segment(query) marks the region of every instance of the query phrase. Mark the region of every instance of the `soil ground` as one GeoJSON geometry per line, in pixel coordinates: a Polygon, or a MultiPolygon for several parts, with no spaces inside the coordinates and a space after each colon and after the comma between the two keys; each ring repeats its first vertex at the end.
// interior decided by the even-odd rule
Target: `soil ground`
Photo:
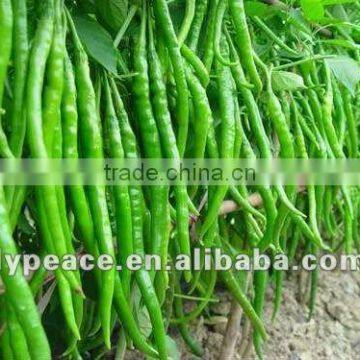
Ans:
{"type": "MultiPolygon", "coordinates": [[[[338,272],[320,272],[316,311],[309,322],[307,318],[308,310],[304,300],[299,299],[299,283],[306,284],[306,278],[293,275],[284,281],[283,301],[281,309],[275,321],[271,323],[273,289],[269,287],[266,298],[265,318],[269,339],[264,349],[265,359],[273,360],[277,359],[296,360],[324,359],[349,360],[355,360],[360,359],[360,273],[338,272]]],[[[199,319],[192,327],[193,334],[202,345],[205,351],[203,358],[207,360],[218,359],[226,327],[227,317],[231,305],[229,295],[223,291],[218,291],[219,303],[211,305],[212,317],[199,319]]],[[[186,349],[178,334],[175,331],[172,335],[176,340],[181,354],[181,358],[185,360],[196,359],[186,349]]],[[[246,356],[240,356],[241,346],[241,336],[240,331],[233,359],[256,359],[251,346],[246,356]]],[[[126,359],[139,359],[140,355],[133,352],[127,352],[126,359]]]]}

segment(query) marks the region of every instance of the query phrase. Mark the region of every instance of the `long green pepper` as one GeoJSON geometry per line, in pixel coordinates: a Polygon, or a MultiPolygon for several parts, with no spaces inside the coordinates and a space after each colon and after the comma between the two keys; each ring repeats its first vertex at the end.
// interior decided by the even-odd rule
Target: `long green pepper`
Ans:
{"type": "MultiPolygon", "coordinates": [[[[166,87],[162,77],[162,68],[155,47],[152,27],[150,22],[149,27],[149,50],[148,54],[149,68],[150,90],[152,97],[152,103],[154,115],[158,130],[163,153],[165,157],[179,161],[180,157],[176,142],[176,138],[172,127],[170,114],[168,110],[168,105],[166,93],[166,87]]],[[[188,196],[185,184],[179,184],[174,187],[177,229],[177,240],[182,253],[190,256],[190,243],[188,227],[189,218],[188,201],[188,196]]],[[[185,278],[190,281],[191,273],[185,272],[185,278]]]]}
{"type": "MultiPolygon", "coordinates": [[[[79,113],[81,138],[80,137],[81,148],[85,157],[99,159],[103,158],[102,140],[97,115],[94,89],[90,77],[90,71],[87,56],[79,39],[74,25],[70,15],[68,15],[68,20],[73,36],[75,48],[75,78],[78,96],[77,101],[79,113]]],[[[95,235],[98,241],[99,253],[109,255],[115,262],[115,255],[112,238],[112,234],[104,186],[87,186],[87,197],[94,225],[95,235]]],[[[101,273],[102,279],[102,289],[100,295],[100,308],[102,323],[102,328],[105,342],[109,349],[111,347],[110,340],[111,307],[115,282],[115,267],[101,273]]]]}
{"type": "MultiPolygon", "coordinates": [[[[133,89],[135,97],[135,104],[138,116],[138,124],[142,131],[143,142],[147,156],[154,158],[161,158],[161,150],[156,125],[153,116],[149,95],[148,66],[146,56],[146,41],[145,37],[146,23],[146,9],[144,5],[142,12],[140,31],[136,40],[134,51],[134,68],[137,73],[133,81],[133,89]]],[[[148,273],[142,269],[136,272],[136,279],[145,303],[148,309],[153,326],[154,334],[160,358],[166,360],[167,354],[165,332],[160,306],[148,273]]],[[[155,245],[153,248],[155,254],[160,252],[162,261],[166,260],[163,256],[167,254],[167,232],[164,228],[167,224],[166,209],[168,205],[167,193],[167,189],[156,189],[152,191],[152,200],[157,199],[157,204],[152,201],[152,205],[159,207],[166,206],[160,213],[156,208],[151,212],[152,218],[152,227],[156,237],[152,239],[155,245]],[[157,219],[157,215],[161,217],[160,222],[155,223],[153,216],[157,219]],[[161,234],[157,231],[159,227],[166,232],[161,234]]],[[[143,253],[143,248],[142,237],[139,233],[134,240],[134,253],[143,253]]],[[[167,281],[164,277],[161,281],[167,281]]],[[[141,203],[136,205],[141,207],[141,203]]],[[[135,205],[133,200],[133,206],[135,205]]]]}
{"type": "Polygon", "coordinates": [[[188,92],[184,68],[184,62],[180,50],[180,46],[175,33],[166,0],[154,0],[154,10],[156,22],[158,25],[167,48],[173,69],[177,93],[177,109],[176,113],[177,127],[177,140],[180,156],[184,155],[187,140],[189,117],[189,109],[188,92]]]}
{"type": "MultiPolygon", "coordinates": [[[[6,292],[18,320],[24,332],[28,346],[30,354],[33,358],[40,359],[51,359],[50,347],[40,320],[40,317],[33,299],[31,291],[25,279],[22,274],[22,267],[18,266],[13,277],[9,273],[10,269],[6,266],[6,262],[2,261],[4,265],[1,269],[1,276],[5,286],[6,292]]],[[[5,201],[4,193],[1,186],[0,191],[0,232],[2,235],[0,238],[0,247],[3,254],[16,255],[17,253],[16,247],[11,234],[5,201]]]]}
{"type": "MultiPolygon", "coordinates": [[[[29,70],[27,80],[27,105],[28,128],[27,137],[30,150],[33,157],[44,159],[48,158],[48,153],[43,139],[42,120],[42,91],[46,62],[51,46],[54,22],[54,4],[52,0],[47,0],[43,5],[43,14],[39,22],[33,42],[29,60],[29,70]]],[[[56,252],[60,258],[67,253],[66,248],[66,240],[62,229],[60,216],[57,201],[55,186],[43,186],[35,188],[39,198],[46,198],[44,205],[48,214],[53,214],[46,219],[50,230],[56,252]]],[[[68,271],[63,274],[74,290],[81,292],[81,287],[73,272],[68,271]]]]}
{"type": "MultiPolygon", "coordinates": [[[[233,96],[234,83],[230,69],[226,67],[217,61],[216,64],[217,78],[217,84],[219,92],[219,104],[221,115],[221,129],[219,151],[221,158],[232,158],[234,153],[235,135],[235,112],[233,96]]],[[[219,209],[228,191],[228,185],[222,185],[217,188],[203,223],[200,232],[199,237],[202,238],[211,227],[218,215],[219,209]]],[[[223,39],[222,48],[228,53],[227,43],[225,45],[225,39],[223,39]]]]}

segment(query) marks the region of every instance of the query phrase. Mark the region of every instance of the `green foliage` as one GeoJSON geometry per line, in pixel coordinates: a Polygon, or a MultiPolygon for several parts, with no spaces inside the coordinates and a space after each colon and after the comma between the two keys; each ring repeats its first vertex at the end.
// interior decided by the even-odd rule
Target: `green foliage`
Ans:
{"type": "Polygon", "coordinates": [[[323,5],[332,5],[345,4],[354,3],[357,1],[355,0],[322,0],[323,5]]]}
{"type": "MultiPolygon", "coordinates": [[[[170,359],[175,360],[180,360],[181,358],[181,354],[175,341],[169,336],[167,336],[166,339],[167,345],[166,343],[167,347],[168,354],[170,359]]],[[[153,357],[149,357],[149,356],[146,358],[150,360],[154,359],[153,357]]]]}
{"type": "Polygon", "coordinates": [[[301,0],[301,6],[305,16],[309,21],[320,21],[324,19],[325,15],[325,7],[331,5],[336,5],[349,3],[353,3],[356,1],[352,0],[301,0]]]}
{"type": "Polygon", "coordinates": [[[343,56],[339,57],[326,59],[327,64],[328,64],[337,80],[345,86],[349,90],[352,95],[355,95],[356,87],[360,80],[360,67],[359,63],[348,57],[343,56]]]}
{"type": "Polygon", "coordinates": [[[274,91],[294,91],[302,89],[306,88],[303,79],[300,75],[291,72],[283,71],[273,71],[272,74],[272,84],[274,91]]]}
{"type": "Polygon", "coordinates": [[[84,46],[89,55],[106,69],[113,73],[117,73],[117,62],[118,56],[117,51],[114,47],[112,39],[109,33],[97,22],[88,16],[78,16],[74,18],[77,31],[84,46]]]}
{"type": "Polygon", "coordinates": [[[247,1],[249,2],[245,2],[245,11],[248,16],[256,16],[261,17],[259,18],[270,16],[268,15],[273,15],[279,11],[276,7],[267,5],[263,3],[261,3],[257,1],[247,1]]]}
{"type": "Polygon", "coordinates": [[[322,40],[320,41],[322,44],[329,45],[336,47],[341,47],[346,48],[352,50],[360,50],[360,45],[356,44],[353,42],[348,40],[342,39],[329,39],[327,40],[322,40]]]}
{"type": "Polygon", "coordinates": [[[324,5],[322,1],[323,0],[301,0],[301,6],[305,16],[308,20],[313,21],[321,20],[324,17],[325,13],[324,5]]]}
{"type": "Polygon", "coordinates": [[[128,9],[128,0],[95,0],[96,9],[108,26],[115,31],[119,30],[123,22],[126,17],[128,9]]]}

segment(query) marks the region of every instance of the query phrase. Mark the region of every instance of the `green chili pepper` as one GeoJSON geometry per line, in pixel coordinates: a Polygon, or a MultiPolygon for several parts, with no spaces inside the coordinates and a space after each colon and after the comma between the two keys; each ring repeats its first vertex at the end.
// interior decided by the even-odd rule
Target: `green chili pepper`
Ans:
{"type": "MultiPolygon", "coordinates": [[[[219,151],[221,158],[232,158],[234,153],[235,133],[235,111],[233,99],[233,94],[234,84],[231,72],[229,68],[225,67],[217,61],[216,63],[217,79],[217,84],[219,92],[219,105],[221,116],[221,133],[220,138],[221,142],[219,147],[220,151],[219,151]]],[[[209,207],[206,217],[202,226],[199,235],[201,239],[209,229],[218,215],[218,212],[222,202],[228,191],[228,185],[222,185],[217,188],[214,197],[209,207]]],[[[228,55],[228,49],[224,39],[223,38],[222,47],[228,55]]]]}
{"type": "MultiPolygon", "coordinates": [[[[265,299],[265,295],[267,280],[267,271],[263,270],[254,271],[254,297],[253,306],[256,313],[261,320],[263,317],[263,311],[265,299]]],[[[262,348],[262,338],[261,334],[258,330],[254,329],[253,339],[254,347],[259,359],[263,359],[262,348]]]]}
{"type": "MultiPolygon", "coordinates": [[[[79,111],[80,125],[80,141],[83,153],[85,157],[103,159],[102,139],[97,115],[94,89],[90,77],[88,59],[80,41],[70,15],[68,13],[68,21],[72,32],[75,48],[75,77],[78,96],[77,101],[79,111]]],[[[94,230],[100,253],[108,255],[115,261],[115,256],[112,239],[112,235],[106,199],[105,188],[102,186],[89,186],[87,189],[87,196],[94,225],[94,230]]],[[[113,266],[111,269],[101,273],[102,279],[102,289],[100,295],[100,309],[102,320],[102,326],[105,343],[110,349],[110,324],[112,297],[113,297],[115,276],[115,270],[113,266]]]]}
{"type": "MultiPolygon", "coordinates": [[[[46,62],[51,46],[54,18],[54,5],[52,1],[48,0],[43,4],[44,10],[38,25],[29,59],[29,70],[27,80],[27,100],[26,104],[27,108],[28,124],[28,141],[30,150],[33,157],[45,159],[49,156],[43,139],[41,106],[42,102],[42,88],[46,62]]],[[[61,226],[61,222],[56,195],[56,191],[54,186],[43,186],[36,189],[38,196],[46,198],[44,205],[47,213],[53,215],[46,218],[51,233],[52,239],[57,254],[61,259],[66,253],[66,240],[61,226]]],[[[82,292],[81,287],[73,272],[68,271],[63,274],[72,287],[77,291],[82,292]]]]}
{"type": "Polygon", "coordinates": [[[196,2],[195,15],[191,25],[190,32],[189,32],[187,44],[192,51],[196,52],[197,47],[198,45],[200,34],[206,14],[206,12],[208,5],[208,0],[200,0],[196,2]]]}
{"type": "MultiPolygon", "coordinates": [[[[9,275],[9,269],[4,261],[4,265],[1,269],[1,276],[5,286],[8,298],[15,312],[17,318],[24,332],[28,344],[31,357],[45,359],[50,359],[51,357],[49,345],[43,328],[40,319],[36,306],[33,300],[31,291],[27,283],[22,274],[21,266],[17,266],[14,276],[9,275]]],[[[13,255],[17,255],[16,247],[12,238],[8,220],[3,190],[0,188],[0,231],[2,235],[0,239],[0,248],[4,254],[13,255]]]]}
{"type": "MultiPolygon", "coordinates": [[[[45,73],[46,80],[44,88],[42,119],[43,135],[45,146],[49,157],[52,157],[57,143],[61,143],[56,129],[60,126],[61,122],[60,120],[61,116],[60,113],[63,88],[63,80],[65,48],[65,40],[61,17],[62,13],[60,7],[60,0],[55,0],[55,15],[53,36],[52,43],[47,63],[46,74],[45,73]]],[[[60,157],[61,157],[61,154],[55,154],[60,157]]]]}
{"type": "Polygon", "coordinates": [[[234,24],[235,32],[235,39],[238,46],[239,51],[240,55],[240,59],[242,63],[257,91],[260,92],[262,88],[262,82],[256,68],[251,40],[246,19],[244,5],[244,0],[229,0],[229,10],[232,20],[234,24]]]}
{"type": "Polygon", "coordinates": [[[13,308],[11,304],[8,302],[6,307],[7,313],[7,328],[9,333],[10,345],[13,351],[14,357],[16,359],[32,359],[29,352],[28,347],[24,333],[19,323],[13,308]]]}
{"type": "MultiPolygon", "coordinates": [[[[76,339],[80,339],[79,330],[76,323],[74,309],[72,301],[72,296],[70,287],[62,271],[59,269],[55,271],[55,276],[57,280],[59,288],[59,295],[62,308],[66,322],[76,338],[76,339]]],[[[37,201],[37,219],[39,223],[40,227],[41,236],[46,252],[50,254],[54,254],[55,250],[50,231],[48,224],[46,221],[46,212],[43,199],[39,194],[36,194],[38,198],[37,201]]]]}
{"type": "MultiPolygon", "coordinates": [[[[193,354],[199,357],[203,356],[204,351],[201,346],[195,338],[190,333],[187,324],[180,322],[177,326],[182,337],[185,343],[186,343],[193,354]]],[[[183,318],[183,308],[182,299],[179,297],[174,297],[174,313],[177,318],[183,318]]],[[[178,278],[175,281],[175,292],[181,292],[180,284],[178,278]]]]}
{"type": "Polygon", "coordinates": [[[194,150],[193,148],[191,156],[196,159],[200,159],[204,158],[205,149],[208,130],[211,122],[212,116],[210,105],[207,98],[206,91],[198,79],[193,74],[190,69],[187,69],[186,74],[187,81],[190,92],[192,98],[192,102],[194,107],[194,119],[193,123],[194,133],[194,150]]]}
{"type": "Polygon", "coordinates": [[[349,135],[350,137],[350,145],[349,154],[352,158],[356,158],[358,156],[359,148],[358,132],[356,129],[356,122],[353,109],[351,96],[349,91],[348,91],[344,86],[341,93],[343,98],[344,108],[345,113],[347,121],[349,135]]]}
{"type": "Polygon", "coordinates": [[[180,27],[179,33],[178,36],[178,42],[180,46],[183,44],[187,37],[191,27],[195,14],[196,1],[194,0],[186,0],[186,2],[184,18],[180,27]]]}
{"type": "Polygon", "coordinates": [[[228,3],[228,1],[224,0],[219,0],[217,7],[216,13],[215,18],[216,16],[216,20],[214,32],[214,51],[215,57],[219,62],[225,66],[235,66],[237,62],[230,62],[230,60],[226,59],[222,56],[220,46],[222,34],[222,31],[223,19],[227,9],[228,3]]]}
{"type": "Polygon", "coordinates": [[[18,0],[13,0],[13,13],[14,17],[13,40],[14,47],[13,51],[14,65],[14,90],[12,112],[11,116],[12,130],[9,143],[14,156],[18,157],[21,155],[25,136],[26,126],[26,116],[23,108],[24,98],[24,92],[26,80],[26,73],[29,51],[27,23],[27,8],[26,1],[18,0]]]}
{"type": "MultiPolygon", "coordinates": [[[[162,152],[158,132],[151,105],[148,72],[148,65],[146,57],[146,41],[145,37],[146,23],[146,13],[144,8],[143,12],[140,33],[136,41],[134,52],[134,69],[137,74],[133,80],[133,89],[135,101],[135,107],[137,115],[137,121],[142,137],[145,157],[149,158],[158,159],[162,159],[162,152]]],[[[169,224],[168,191],[168,186],[158,185],[160,186],[151,186],[150,190],[151,202],[150,206],[151,222],[151,247],[152,253],[160,255],[163,266],[166,264],[169,233],[169,224]]],[[[162,303],[166,288],[167,276],[163,268],[157,275],[161,277],[159,280],[162,287],[160,294],[160,300],[162,303]]]]}
{"type": "MultiPolygon", "coordinates": [[[[18,0],[12,0],[14,21],[13,28],[13,48],[14,70],[13,93],[13,101],[11,111],[11,132],[9,140],[9,145],[11,150],[15,157],[21,156],[25,137],[26,127],[26,113],[24,109],[24,93],[26,81],[26,72],[28,61],[29,50],[27,22],[27,6],[26,1],[18,0]]],[[[17,218],[18,208],[23,202],[24,187],[19,186],[14,189],[7,190],[7,198],[10,205],[11,213],[12,217],[17,218]]]]}
{"type": "Polygon", "coordinates": [[[0,298],[0,318],[1,322],[2,330],[0,338],[0,347],[1,353],[4,359],[8,359],[13,360],[14,356],[13,351],[10,344],[10,335],[8,329],[8,320],[6,305],[6,299],[4,294],[0,298]]]}
{"type": "Polygon", "coordinates": [[[214,41],[215,23],[216,19],[215,16],[217,8],[218,0],[211,0],[208,7],[207,20],[207,27],[206,27],[204,40],[202,46],[202,50],[203,54],[202,59],[208,72],[210,72],[213,63],[214,55],[214,41]]]}
{"type": "MultiPolygon", "coordinates": [[[[136,107],[138,114],[138,122],[141,127],[144,145],[147,156],[155,158],[161,158],[161,152],[156,125],[153,117],[149,95],[149,84],[147,72],[147,63],[145,51],[146,10],[143,6],[142,13],[141,28],[135,45],[134,58],[134,67],[137,73],[133,82],[133,88],[136,99],[136,107]]],[[[150,276],[145,270],[138,270],[135,275],[137,282],[146,305],[153,325],[154,334],[160,358],[167,358],[165,331],[159,303],[152,285],[150,276]]],[[[158,251],[161,255],[163,263],[166,262],[167,250],[167,232],[164,226],[167,226],[167,216],[165,216],[167,207],[167,188],[152,189],[152,206],[159,206],[151,212],[155,219],[159,219],[158,216],[162,217],[159,222],[155,222],[152,217],[152,230],[154,246],[152,250],[158,251]],[[157,211],[163,206],[165,206],[161,212],[157,211]],[[159,231],[163,231],[162,235],[159,231]]],[[[132,201],[135,220],[133,216],[133,227],[139,227],[140,232],[134,235],[134,252],[141,255],[144,253],[142,238],[142,206],[141,201],[138,196],[132,201]]]]}
{"type": "Polygon", "coordinates": [[[282,49],[284,50],[290,55],[294,57],[300,57],[300,54],[287,45],[275,34],[273,32],[257,15],[253,19],[254,21],[257,25],[269,38],[270,39],[282,49]]]}
{"type": "Polygon", "coordinates": [[[121,282],[118,276],[115,279],[114,304],[114,306],[121,320],[123,325],[130,336],[136,348],[142,351],[150,356],[157,356],[158,354],[151,346],[147,344],[143,336],[138,328],[138,326],[131,312],[131,309],[128,304],[122,286],[121,282]]]}
{"type": "Polygon", "coordinates": [[[205,66],[202,62],[192,50],[184,44],[183,44],[181,48],[181,53],[187,61],[192,67],[193,68],[196,75],[204,88],[206,88],[210,81],[209,75],[207,70],[205,66]]]}
{"type": "MultiPolygon", "coordinates": [[[[44,91],[43,110],[43,125],[44,141],[49,156],[56,158],[62,158],[61,108],[64,78],[65,35],[62,25],[61,1],[55,1],[55,20],[54,35],[47,65],[47,80],[44,91]]],[[[81,325],[83,309],[83,300],[78,294],[72,294],[70,289],[63,275],[60,272],[57,276],[60,300],[71,334],[69,349],[75,348],[77,342],[80,338],[79,329],[81,325]]],[[[65,237],[67,254],[73,254],[75,253],[72,243],[72,236],[68,223],[65,196],[62,187],[56,185],[55,189],[62,229],[65,237]]],[[[76,281],[81,282],[79,271],[75,271],[76,281]]],[[[47,218],[44,214],[43,219],[47,218]]],[[[49,232],[48,226],[47,231],[49,232]]]]}
{"type": "MultiPolygon", "coordinates": [[[[0,109],[1,109],[7,72],[8,67],[11,54],[12,44],[13,20],[13,12],[11,2],[10,0],[5,0],[0,2],[0,35],[2,40],[0,47],[0,109]]],[[[13,155],[9,147],[8,141],[5,133],[1,124],[0,129],[0,153],[3,157],[12,159],[13,155]]]]}
{"type": "Polygon", "coordinates": [[[263,340],[265,341],[267,337],[265,328],[261,320],[256,313],[254,309],[239,285],[232,272],[233,271],[221,271],[220,274],[222,280],[227,288],[234,298],[239,304],[243,309],[245,314],[247,315],[253,326],[259,333],[263,340]]]}
{"type": "Polygon", "coordinates": [[[208,286],[206,290],[206,293],[203,295],[204,299],[190,312],[186,314],[181,315],[183,316],[176,315],[176,318],[171,320],[171,323],[178,324],[186,324],[198,317],[204,309],[208,304],[213,294],[216,283],[217,276],[216,275],[216,271],[213,269],[210,274],[211,277],[210,277],[208,286]]]}
{"type": "MultiPolygon", "coordinates": [[[[150,23],[149,28],[149,50],[148,54],[150,83],[150,88],[155,121],[156,121],[163,153],[165,157],[180,160],[180,155],[176,143],[175,135],[172,127],[170,114],[168,110],[168,104],[166,98],[166,88],[162,78],[162,68],[155,47],[152,29],[150,23]]],[[[190,243],[188,227],[189,220],[188,201],[186,187],[183,183],[174,186],[174,191],[176,206],[177,238],[182,254],[190,255],[190,243]]],[[[191,273],[185,272],[185,278],[190,281],[191,273]]]]}
{"type": "MultiPolygon", "coordinates": [[[[133,241],[132,236],[131,202],[127,185],[120,185],[118,186],[113,186],[113,194],[115,205],[115,217],[117,229],[117,239],[120,264],[122,265],[123,269],[121,273],[122,282],[126,290],[127,298],[129,298],[130,293],[131,273],[126,267],[126,258],[132,254],[132,245],[133,241]]],[[[105,133],[109,142],[108,154],[113,158],[120,159],[124,158],[124,152],[122,144],[120,129],[118,121],[113,104],[109,85],[107,80],[105,78],[106,117],[105,115],[105,133]]]]}
{"type": "Polygon", "coordinates": [[[189,115],[188,92],[185,75],[183,60],[181,56],[179,43],[176,37],[168,7],[166,0],[154,0],[154,8],[156,23],[160,29],[170,57],[177,89],[177,111],[176,118],[178,126],[177,140],[180,156],[184,155],[187,139],[189,115]]]}

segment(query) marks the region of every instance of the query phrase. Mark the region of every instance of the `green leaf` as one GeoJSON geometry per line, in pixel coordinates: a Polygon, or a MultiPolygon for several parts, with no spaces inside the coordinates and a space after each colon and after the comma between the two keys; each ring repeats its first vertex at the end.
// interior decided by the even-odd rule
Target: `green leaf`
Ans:
{"type": "Polygon", "coordinates": [[[286,16],[289,22],[296,30],[301,32],[301,33],[307,37],[308,41],[312,41],[312,33],[310,28],[300,9],[290,9],[290,10],[286,16]]]}
{"type": "Polygon", "coordinates": [[[113,73],[117,73],[117,63],[118,55],[117,51],[114,47],[112,39],[108,32],[97,22],[89,17],[75,17],[74,19],[75,25],[81,40],[88,54],[106,69],[113,73]]]}
{"type": "Polygon", "coordinates": [[[79,6],[83,12],[87,13],[91,13],[91,14],[95,13],[95,4],[93,0],[81,0],[78,2],[79,6]]]}
{"type": "Polygon", "coordinates": [[[341,5],[336,5],[331,8],[331,12],[332,16],[331,21],[334,23],[338,22],[339,23],[337,26],[341,31],[343,35],[346,34],[350,36],[352,31],[352,29],[346,26],[343,26],[343,22],[348,23],[346,22],[351,22],[343,6],[341,5]]]}
{"type": "Polygon", "coordinates": [[[305,85],[303,79],[300,75],[291,72],[283,71],[273,71],[272,74],[272,84],[274,91],[294,91],[305,88],[305,85]]]}
{"type": "Polygon", "coordinates": [[[353,50],[360,50],[360,45],[353,42],[349,40],[341,39],[327,39],[329,40],[324,40],[318,41],[321,43],[327,45],[338,47],[342,47],[353,50]]]}
{"type": "Polygon", "coordinates": [[[151,335],[152,331],[152,325],[150,319],[150,317],[148,311],[145,306],[141,306],[138,313],[138,317],[139,327],[142,333],[147,337],[148,337],[151,335]]]}
{"type": "Polygon", "coordinates": [[[179,355],[181,355],[178,349],[176,342],[169,336],[166,337],[167,344],[167,348],[169,357],[174,360],[180,360],[181,356],[179,355]]]}
{"type": "Polygon", "coordinates": [[[313,21],[321,20],[324,16],[325,14],[325,10],[323,5],[322,0],[301,0],[301,6],[305,16],[308,20],[313,21]]]}
{"type": "Polygon", "coordinates": [[[329,5],[333,5],[349,3],[354,3],[357,1],[355,0],[322,0],[322,4],[326,6],[329,5]]]}
{"type": "MultiPolygon", "coordinates": [[[[181,355],[176,343],[170,336],[166,336],[166,346],[168,354],[168,358],[172,360],[179,360],[181,359],[181,355]]],[[[145,357],[149,360],[152,359],[156,359],[154,358],[149,356],[145,357]]]]}
{"type": "Polygon", "coordinates": [[[330,58],[325,60],[328,65],[339,82],[343,84],[350,92],[353,95],[355,95],[356,86],[360,81],[360,65],[354,60],[350,58],[343,56],[338,56],[340,57],[330,58]]]}
{"type": "Polygon", "coordinates": [[[255,1],[248,1],[246,2],[245,3],[245,11],[247,15],[252,17],[257,16],[261,18],[271,15],[279,11],[277,7],[266,5],[266,4],[255,1]]]}
{"type": "Polygon", "coordinates": [[[99,13],[104,20],[114,31],[118,31],[125,19],[128,11],[128,0],[95,0],[96,8],[99,13]]]}
{"type": "Polygon", "coordinates": [[[345,27],[341,25],[343,25],[344,21],[333,17],[330,18],[326,17],[318,21],[318,23],[324,26],[330,25],[333,26],[342,26],[345,30],[345,27]]]}
{"type": "Polygon", "coordinates": [[[347,14],[345,11],[344,7],[340,5],[337,5],[333,7],[331,11],[333,16],[337,19],[341,20],[342,21],[349,22],[349,19],[347,14]]]}

